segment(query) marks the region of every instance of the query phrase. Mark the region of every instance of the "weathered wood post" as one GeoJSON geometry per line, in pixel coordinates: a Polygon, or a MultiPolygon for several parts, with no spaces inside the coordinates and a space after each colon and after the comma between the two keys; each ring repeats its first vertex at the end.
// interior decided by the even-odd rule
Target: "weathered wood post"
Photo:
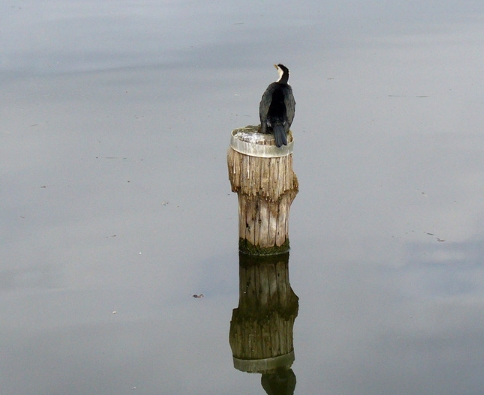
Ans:
{"type": "Polygon", "coordinates": [[[271,255],[283,253],[289,251],[289,216],[290,206],[298,191],[298,181],[293,169],[293,139],[291,131],[287,135],[288,146],[276,147],[273,134],[261,134],[257,125],[233,130],[227,157],[229,178],[232,190],[238,194],[239,216],[239,251],[253,255],[271,255]]]}

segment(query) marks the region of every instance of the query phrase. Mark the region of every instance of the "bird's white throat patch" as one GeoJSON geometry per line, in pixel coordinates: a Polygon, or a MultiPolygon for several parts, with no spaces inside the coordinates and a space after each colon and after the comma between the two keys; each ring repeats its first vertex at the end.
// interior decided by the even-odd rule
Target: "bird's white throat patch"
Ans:
{"type": "Polygon", "coordinates": [[[284,73],[284,71],[278,66],[276,66],[278,74],[279,74],[279,80],[278,78],[277,82],[281,81],[282,77],[284,73]]]}

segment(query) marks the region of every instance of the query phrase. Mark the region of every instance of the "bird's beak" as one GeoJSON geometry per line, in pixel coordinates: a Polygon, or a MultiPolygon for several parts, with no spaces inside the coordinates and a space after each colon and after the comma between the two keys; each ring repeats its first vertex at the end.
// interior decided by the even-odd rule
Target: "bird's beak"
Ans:
{"type": "Polygon", "coordinates": [[[274,66],[277,70],[278,69],[278,65],[276,64],[274,64],[274,66]]]}

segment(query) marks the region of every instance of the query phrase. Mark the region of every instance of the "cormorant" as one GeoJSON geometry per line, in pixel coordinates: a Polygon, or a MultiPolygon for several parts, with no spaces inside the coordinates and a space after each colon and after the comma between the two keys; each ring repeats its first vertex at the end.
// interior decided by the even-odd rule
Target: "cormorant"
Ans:
{"type": "Polygon", "coordinates": [[[279,74],[279,79],[268,86],[262,97],[259,108],[259,112],[261,124],[261,133],[271,133],[266,129],[270,128],[274,134],[275,140],[277,147],[281,147],[283,144],[287,146],[287,133],[293,121],[295,113],[295,102],[291,87],[288,83],[289,76],[289,72],[288,68],[281,64],[274,65],[279,74]]]}

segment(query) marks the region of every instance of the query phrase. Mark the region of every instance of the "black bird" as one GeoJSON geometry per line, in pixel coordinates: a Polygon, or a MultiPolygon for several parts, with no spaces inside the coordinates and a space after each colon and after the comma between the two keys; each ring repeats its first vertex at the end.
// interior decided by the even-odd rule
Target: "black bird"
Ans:
{"type": "Polygon", "coordinates": [[[279,74],[279,79],[268,86],[262,97],[259,108],[259,112],[261,124],[261,133],[269,133],[268,128],[272,129],[277,147],[281,147],[283,145],[287,145],[287,133],[293,121],[295,113],[295,102],[291,87],[288,83],[289,75],[289,69],[280,63],[275,66],[279,74]]]}

